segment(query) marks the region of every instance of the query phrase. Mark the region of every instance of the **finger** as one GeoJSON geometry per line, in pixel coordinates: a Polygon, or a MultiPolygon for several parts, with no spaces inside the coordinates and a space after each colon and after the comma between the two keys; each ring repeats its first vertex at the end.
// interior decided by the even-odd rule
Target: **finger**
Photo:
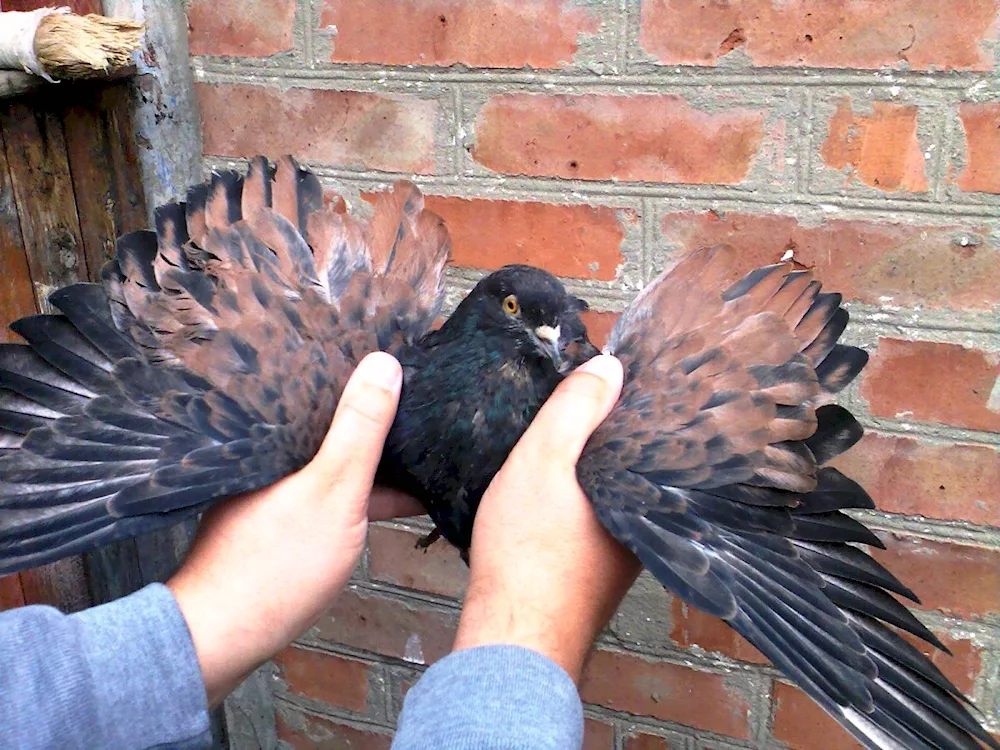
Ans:
{"type": "Polygon", "coordinates": [[[370,487],[381,456],[384,443],[397,409],[402,379],[401,367],[395,358],[383,352],[375,352],[366,356],[359,364],[347,384],[339,402],[330,428],[316,456],[310,464],[324,484],[348,481],[357,488],[370,487]]]}
{"type": "Polygon", "coordinates": [[[609,355],[598,355],[575,370],[555,391],[545,403],[519,443],[518,449],[544,450],[546,457],[575,463],[592,433],[610,412],[617,400],[623,383],[623,369],[619,360],[609,355]]]}

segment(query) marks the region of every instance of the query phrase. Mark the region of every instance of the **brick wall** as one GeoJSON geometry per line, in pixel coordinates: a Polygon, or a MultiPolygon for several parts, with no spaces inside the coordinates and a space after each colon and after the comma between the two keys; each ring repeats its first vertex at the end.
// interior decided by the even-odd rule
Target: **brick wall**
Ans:
{"type": "MultiPolygon", "coordinates": [[[[1000,4],[995,0],[802,0],[792,3],[763,0],[299,0],[190,0],[190,43],[202,115],[206,167],[230,165],[253,153],[295,152],[348,197],[383,189],[399,175],[414,176],[456,237],[452,302],[486,270],[511,262],[531,262],[555,272],[594,306],[587,323],[602,340],[621,307],[666,263],[686,249],[723,240],[737,246],[745,268],[776,260],[787,250],[846,296],[854,320],[848,338],[872,351],[872,364],[847,399],[870,433],[840,464],[868,487],[884,512],[864,514],[889,547],[880,557],[925,599],[919,615],[956,653],[934,659],[1000,728],[1000,338],[1000,95],[996,82],[1000,4]]],[[[588,748],[633,750],[755,747],[846,748],[852,742],[720,623],[686,608],[643,577],[603,637],[581,688],[588,712],[588,748]]],[[[295,747],[386,748],[404,694],[426,665],[448,653],[466,576],[454,552],[437,544],[425,555],[412,548],[424,525],[397,524],[373,529],[369,554],[352,587],[320,625],[275,661],[278,736],[295,747]]]]}

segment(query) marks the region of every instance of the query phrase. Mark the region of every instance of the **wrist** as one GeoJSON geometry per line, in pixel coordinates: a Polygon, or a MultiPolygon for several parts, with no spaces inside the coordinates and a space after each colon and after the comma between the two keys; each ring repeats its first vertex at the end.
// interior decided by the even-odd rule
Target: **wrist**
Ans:
{"type": "Polygon", "coordinates": [[[568,600],[527,587],[511,587],[494,580],[472,576],[465,600],[453,650],[458,651],[485,646],[506,645],[524,647],[547,657],[567,672],[575,682],[579,679],[584,660],[599,627],[589,622],[585,608],[575,607],[568,600]]]}

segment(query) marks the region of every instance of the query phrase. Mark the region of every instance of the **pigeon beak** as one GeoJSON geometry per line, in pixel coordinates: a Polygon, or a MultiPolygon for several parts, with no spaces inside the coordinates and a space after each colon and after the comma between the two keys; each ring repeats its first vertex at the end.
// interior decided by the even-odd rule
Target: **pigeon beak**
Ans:
{"type": "Polygon", "coordinates": [[[560,337],[561,333],[560,326],[554,326],[543,325],[535,328],[533,332],[536,343],[543,354],[549,357],[557,370],[561,371],[562,355],[560,348],[560,337]]]}

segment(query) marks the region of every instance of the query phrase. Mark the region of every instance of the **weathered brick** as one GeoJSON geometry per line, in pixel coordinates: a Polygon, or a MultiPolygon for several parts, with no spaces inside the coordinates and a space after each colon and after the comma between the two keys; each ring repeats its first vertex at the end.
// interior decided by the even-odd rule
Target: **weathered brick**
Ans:
{"type": "Polygon", "coordinates": [[[648,661],[637,656],[601,650],[597,650],[590,657],[579,690],[584,701],[635,714],[673,721],[735,737],[749,738],[748,714],[749,704],[746,697],[737,686],[738,678],[700,671],[669,663],[648,661]]]}
{"type": "Polygon", "coordinates": [[[276,712],[277,735],[279,739],[296,750],[389,750],[391,745],[391,733],[387,730],[380,731],[373,728],[361,729],[336,722],[330,719],[309,714],[287,705],[281,705],[276,712]]]}
{"type": "Polygon", "coordinates": [[[261,153],[272,157],[290,152],[301,158],[331,165],[407,172],[432,173],[435,166],[434,147],[439,108],[437,101],[414,96],[293,88],[282,91],[262,86],[248,85],[196,84],[201,111],[205,154],[242,158],[261,153]]]}
{"type": "Polygon", "coordinates": [[[868,432],[856,447],[836,459],[832,464],[865,487],[881,511],[952,520],[965,520],[973,523],[1000,526],[1000,504],[996,500],[1000,495],[1000,452],[990,447],[961,444],[934,445],[913,438],[882,435],[868,432]]]}
{"type": "Polygon", "coordinates": [[[588,310],[580,315],[588,331],[588,337],[595,346],[600,349],[604,346],[615,324],[620,316],[620,313],[602,311],[588,310]]]}
{"type": "Polygon", "coordinates": [[[584,739],[582,750],[613,750],[614,746],[614,728],[604,722],[590,718],[585,718],[584,723],[584,739]]]}
{"type": "Polygon", "coordinates": [[[677,750],[685,745],[672,743],[666,738],[652,735],[640,732],[635,733],[631,733],[626,737],[624,746],[625,750],[677,750]]]}
{"type": "Polygon", "coordinates": [[[881,537],[886,545],[886,550],[871,549],[871,554],[920,598],[922,603],[917,608],[936,610],[946,614],[973,620],[1000,612],[1000,551],[954,543],[946,543],[883,533],[881,537]]]}
{"type": "Polygon", "coordinates": [[[593,180],[608,180],[732,184],[744,181],[765,137],[764,111],[734,105],[717,114],[696,110],[681,97],[673,95],[616,96],[595,94],[565,95],[502,94],[490,98],[478,114],[473,159],[488,169],[502,173],[593,180]]]}
{"type": "Polygon", "coordinates": [[[665,240],[683,252],[725,243],[737,249],[736,263],[738,275],[777,261],[790,249],[796,261],[813,269],[826,290],[840,292],[848,300],[883,306],[989,311],[1000,304],[1000,248],[991,243],[989,227],[933,226],[832,219],[806,225],[789,216],[707,211],[690,211],[665,214],[661,228],[665,240]]]}
{"type": "Polygon", "coordinates": [[[277,654],[273,659],[279,679],[283,680],[286,691],[302,697],[364,714],[368,709],[370,665],[364,662],[297,646],[290,646],[277,654]]]}
{"type": "Polygon", "coordinates": [[[454,265],[494,270],[512,262],[537,266],[559,276],[587,279],[614,280],[619,265],[623,262],[621,245],[625,235],[624,222],[634,225],[639,221],[633,210],[579,205],[562,205],[523,201],[468,199],[427,195],[426,206],[444,218],[453,240],[452,261],[454,265]]]}
{"type": "Polygon", "coordinates": [[[959,113],[966,139],[966,167],[958,177],[957,184],[962,190],[992,193],[1000,193],[1000,101],[990,103],[964,103],[960,106],[959,113]]]}
{"type": "Polygon", "coordinates": [[[774,708],[774,737],[784,743],[792,750],[859,750],[863,747],[832,718],[798,688],[781,682],[775,682],[772,700],[774,708]]]}
{"type": "Polygon", "coordinates": [[[372,525],[369,532],[369,572],[372,578],[379,581],[450,597],[458,598],[463,594],[468,582],[468,568],[461,560],[457,549],[443,541],[436,542],[426,549],[416,549],[416,543],[423,534],[412,530],[372,525]]]}
{"type": "Polygon", "coordinates": [[[474,67],[556,69],[570,63],[578,48],[581,35],[593,35],[600,29],[600,20],[593,11],[566,0],[386,0],[376,3],[365,0],[325,0],[321,13],[320,26],[336,26],[331,59],[335,62],[395,65],[447,65],[462,64],[474,67]]]}
{"type": "Polygon", "coordinates": [[[754,647],[719,618],[708,615],[685,603],[678,597],[674,597],[671,610],[671,638],[678,645],[686,648],[696,646],[708,651],[722,654],[738,660],[764,664],[769,661],[754,647]]]}
{"type": "Polygon", "coordinates": [[[722,56],[738,48],[758,66],[801,66],[847,68],[875,68],[905,66],[910,69],[958,69],[990,71],[994,63],[987,43],[997,38],[995,0],[964,0],[950,4],[947,13],[942,13],[939,0],[882,0],[876,3],[832,3],[827,0],[803,0],[793,3],[777,3],[772,0],[732,0],[725,2],[693,3],[682,0],[642,0],[640,42],[644,50],[667,64],[714,65],[722,56]]]}
{"type": "Polygon", "coordinates": [[[881,101],[873,102],[871,115],[855,113],[849,95],[839,101],[835,114],[830,120],[828,136],[819,152],[828,167],[846,171],[845,187],[854,178],[869,186],[885,191],[924,192],[928,187],[925,171],[925,160],[917,138],[917,107],[881,101]]]}
{"type": "Polygon", "coordinates": [[[188,9],[189,41],[191,55],[228,55],[250,57],[265,57],[292,50],[293,45],[293,29],[295,4],[281,0],[258,0],[251,2],[244,0],[193,0],[188,9]]]}
{"type": "Polygon", "coordinates": [[[385,597],[349,587],[338,597],[332,609],[317,625],[317,635],[326,640],[420,664],[430,664],[447,654],[451,649],[457,627],[458,614],[430,608],[418,601],[404,602],[400,599],[385,597]]]}
{"type": "Polygon", "coordinates": [[[952,653],[948,654],[918,638],[907,633],[899,633],[925,654],[958,689],[967,695],[971,694],[976,679],[982,667],[982,650],[968,639],[960,640],[932,628],[932,630],[952,653]]]}
{"type": "Polygon", "coordinates": [[[863,375],[861,390],[875,416],[902,418],[940,423],[979,430],[1000,431],[1000,414],[990,408],[990,400],[1000,373],[1000,354],[950,344],[880,338],[875,352],[863,375]]]}

